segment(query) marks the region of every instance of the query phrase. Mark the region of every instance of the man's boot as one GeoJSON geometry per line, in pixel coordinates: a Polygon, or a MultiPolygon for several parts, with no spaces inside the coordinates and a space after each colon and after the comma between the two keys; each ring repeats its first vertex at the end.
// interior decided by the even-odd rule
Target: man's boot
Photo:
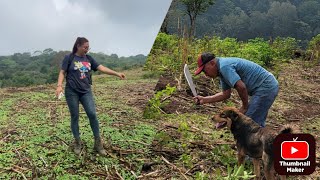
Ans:
{"type": "Polygon", "coordinates": [[[82,147],[80,138],[76,138],[78,139],[75,139],[74,144],[74,149],[73,149],[75,154],[78,155],[82,152],[81,151],[82,147]]]}
{"type": "Polygon", "coordinates": [[[101,155],[106,156],[107,154],[103,146],[103,145],[102,141],[100,137],[95,137],[94,140],[95,141],[94,144],[94,150],[96,151],[101,155]]]}

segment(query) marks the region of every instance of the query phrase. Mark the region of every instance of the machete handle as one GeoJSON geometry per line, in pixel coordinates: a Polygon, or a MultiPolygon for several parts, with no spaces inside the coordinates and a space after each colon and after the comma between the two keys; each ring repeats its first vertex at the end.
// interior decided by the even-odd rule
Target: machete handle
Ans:
{"type": "Polygon", "coordinates": [[[196,105],[200,105],[200,100],[197,96],[196,99],[196,105]]]}

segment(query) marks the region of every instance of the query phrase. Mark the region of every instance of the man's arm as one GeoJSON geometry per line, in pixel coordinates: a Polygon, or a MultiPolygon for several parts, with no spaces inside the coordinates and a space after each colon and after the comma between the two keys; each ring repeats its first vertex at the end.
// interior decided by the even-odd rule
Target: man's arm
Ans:
{"type": "Polygon", "coordinates": [[[212,96],[203,97],[202,99],[202,103],[201,100],[200,98],[200,104],[208,103],[212,103],[222,101],[227,99],[230,98],[231,94],[231,89],[230,89],[223,91],[216,94],[212,96]]]}
{"type": "Polygon", "coordinates": [[[235,89],[236,89],[242,101],[242,107],[240,108],[240,112],[245,113],[247,111],[248,107],[248,94],[246,86],[243,82],[242,80],[238,80],[235,85],[235,89]]]}

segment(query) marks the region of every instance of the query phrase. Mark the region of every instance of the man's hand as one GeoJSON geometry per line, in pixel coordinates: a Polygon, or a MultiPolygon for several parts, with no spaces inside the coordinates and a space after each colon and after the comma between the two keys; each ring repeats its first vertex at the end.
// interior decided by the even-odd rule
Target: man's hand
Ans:
{"type": "Polygon", "coordinates": [[[193,97],[193,99],[197,105],[202,104],[200,105],[204,104],[204,98],[206,97],[200,96],[197,96],[193,97]]]}

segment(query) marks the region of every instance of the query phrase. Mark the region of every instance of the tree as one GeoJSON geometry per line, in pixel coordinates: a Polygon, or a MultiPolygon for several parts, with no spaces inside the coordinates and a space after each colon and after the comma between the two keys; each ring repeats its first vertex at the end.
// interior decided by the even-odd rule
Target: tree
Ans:
{"type": "Polygon", "coordinates": [[[45,54],[49,54],[54,53],[54,52],[52,48],[48,48],[44,50],[43,53],[45,54]]]}
{"type": "Polygon", "coordinates": [[[187,15],[188,15],[190,22],[189,37],[193,37],[195,34],[195,24],[197,16],[203,14],[201,13],[205,13],[210,6],[213,5],[215,0],[180,0],[184,5],[186,9],[185,10],[187,15]]]}
{"type": "Polygon", "coordinates": [[[269,10],[267,14],[270,19],[273,23],[273,33],[272,31],[273,36],[282,36],[280,37],[294,36],[295,34],[295,22],[298,18],[297,14],[296,7],[289,2],[285,2],[281,3],[276,1],[271,4],[271,8],[269,10]]]}
{"type": "Polygon", "coordinates": [[[267,38],[270,36],[270,27],[272,27],[272,25],[268,19],[267,15],[266,13],[262,13],[258,11],[253,11],[250,15],[250,24],[249,28],[250,34],[250,38],[258,37],[262,37],[267,38]]]}
{"type": "Polygon", "coordinates": [[[246,12],[242,11],[238,6],[234,11],[236,11],[226,16],[224,16],[222,21],[225,26],[224,27],[225,31],[225,35],[232,37],[236,37],[240,40],[245,40],[249,35],[248,29],[249,21],[249,17],[244,13],[246,12]]]}
{"type": "MultiPolygon", "coordinates": [[[[311,31],[315,31],[318,27],[319,29],[320,19],[320,10],[319,12],[320,7],[320,3],[316,1],[305,1],[301,3],[297,8],[298,15],[303,22],[308,24],[311,28],[311,31]]],[[[311,36],[316,35],[320,32],[315,32],[308,35],[311,36]]],[[[309,39],[311,37],[307,38],[309,39]]]]}
{"type": "Polygon", "coordinates": [[[168,27],[170,19],[174,18],[172,17],[175,13],[176,9],[177,11],[177,6],[178,0],[173,0],[171,3],[171,4],[165,17],[160,29],[160,32],[164,33],[169,34],[169,30],[168,27]]]}

